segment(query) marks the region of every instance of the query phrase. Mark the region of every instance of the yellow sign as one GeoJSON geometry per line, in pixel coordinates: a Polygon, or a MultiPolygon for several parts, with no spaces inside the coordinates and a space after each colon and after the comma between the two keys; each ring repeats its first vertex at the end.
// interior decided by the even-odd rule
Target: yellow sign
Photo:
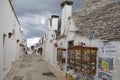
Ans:
{"type": "Polygon", "coordinates": [[[108,71],[109,69],[109,63],[104,61],[103,63],[102,61],[102,66],[103,70],[108,71]]]}

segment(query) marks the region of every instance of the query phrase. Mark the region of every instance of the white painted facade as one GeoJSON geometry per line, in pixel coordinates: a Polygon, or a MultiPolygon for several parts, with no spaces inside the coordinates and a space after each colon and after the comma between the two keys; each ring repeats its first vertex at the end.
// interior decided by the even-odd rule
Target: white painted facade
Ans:
{"type": "MultiPolygon", "coordinates": [[[[56,66],[58,66],[57,63],[57,47],[55,47],[55,43],[59,43],[59,41],[56,40],[56,36],[55,31],[58,30],[58,26],[59,22],[58,24],[59,17],[55,15],[50,16],[53,17],[49,20],[48,25],[48,29],[46,33],[46,37],[44,39],[44,44],[43,42],[44,48],[43,47],[44,50],[43,51],[45,55],[45,59],[51,64],[57,68],[56,66]]],[[[61,4],[62,10],[62,24],[60,34],[62,35],[64,32],[66,23],[68,19],[68,16],[69,18],[72,14],[72,5],[71,7],[72,3],[71,2],[69,6],[69,4],[64,4],[64,2],[62,6],[61,4]],[[65,7],[62,7],[63,6],[65,7]]],[[[64,44],[60,46],[62,47],[63,46],[66,47],[64,46],[68,47],[67,46],[66,40],[62,39],[64,40],[60,40],[60,42],[65,42],[63,43],[64,44]]],[[[59,45],[61,44],[57,44],[59,45]]]]}
{"type": "Polygon", "coordinates": [[[54,66],[55,66],[56,69],[57,61],[57,53],[56,55],[57,51],[57,46],[56,48],[54,44],[56,43],[56,37],[55,30],[59,29],[58,28],[58,19],[59,17],[55,15],[52,15],[51,18],[48,23],[48,29],[45,35],[44,34],[43,42],[44,40],[43,47],[43,53],[44,59],[54,66]]]}
{"type": "Polygon", "coordinates": [[[62,18],[61,23],[62,21],[61,28],[61,35],[63,35],[65,27],[66,26],[67,26],[68,17],[72,16],[72,6],[71,5],[73,4],[69,5],[65,3],[64,5],[63,3],[62,12],[62,18]]]}
{"type": "Polygon", "coordinates": [[[52,18],[52,30],[58,30],[58,18],[52,18]]]}
{"type": "MultiPolygon", "coordinates": [[[[51,37],[50,33],[51,34],[53,32],[51,28],[48,32],[47,30],[46,38],[43,40],[45,40],[44,43],[45,41],[44,46],[44,51],[46,60],[55,66],[56,69],[60,70],[60,66],[57,63],[57,48],[54,47],[54,43],[57,43],[58,44],[58,48],[63,48],[67,49],[68,47],[68,41],[74,40],[74,46],[78,46],[81,42],[85,43],[85,46],[90,47],[96,47],[98,48],[97,55],[97,62],[96,69],[97,67],[95,78],[95,80],[100,80],[102,79],[98,79],[98,58],[101,57],[110,58],[112,57],[108,56],[107,57],[103,55],[99,55],[101,54],[101,46],[100,46],[102,42],[105,46],[106,42],[105,44],[106,41],[103,41],[98,38],[94,39],[90,41],[87,37],[88,36],[82,36],[78,34],[80,33],[75,33],[76,30],[77,32],[77,27],[75,26],[73,21],[72,18],[68,19],[68,16],[69,18],[72,14],[72,5],[63,4],[65,5],[62,8],[62,18],[61,31],[60,35],[61,34],[60,36],[64,36],[64,37],[54,40],[50,41],[52,40],[48,40],[50,39],[54,39],[49,37],[51,37]]],[[[120,71],[120,41],[108,41],[108,43],[113,43],[115,44],[112,44],[116,46],[115,53],[114,52],[115,56],[111,58],[113,58],[113,65],[112,76],[112,80],[119,80],[120,76],[119,77],[120,71]]],[[[56,21],[54,21],[51,23],[57,24],[56,21]]],[[[66,65],[64,65],[65,67],[66,69],[66,65]]],[[[57,27],[56,28],[57,30],[57,27]]],[[[108,50],[109,52],[109,49],[108,50]]]]}
{"type": "Polygon", "coordinates": [[[26,43],[23,32],[21,30],[20,25],[16,16],[14,10],[10,1],[11,0],[0,0],[0,11],[1,9],[0,18],[0,44],[1,42],[0,47],[0,80],[4,79],[3,78],[8,72],[11,68],[12,67],[12,63],[17,60],[18,60],[20,56],[24,53],[23,47],[20,46],[20,44],[22,44],[26,45],[26,43]],[[13,34],[10,39],[8,36],[8,33],[13,33],[13,34]],[[18,39],[18,43],[17,41],[18,39]]]}

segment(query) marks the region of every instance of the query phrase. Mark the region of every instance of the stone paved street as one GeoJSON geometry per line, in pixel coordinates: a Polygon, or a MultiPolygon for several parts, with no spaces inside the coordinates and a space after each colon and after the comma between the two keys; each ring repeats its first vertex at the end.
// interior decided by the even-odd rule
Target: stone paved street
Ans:
{"type": "Polygon", "coordinates": [[[55,70],[50,64],[43,60],[42,56],[38,55],[40,56],[36,55],[24,55],[20,60],[15,62],[14,64],[13,62],[13,66],[11,70],[5,78],[4,80],[65,80],[64,78],[64,74],[62,72],[58,72],[58,70],[55,70]]]}

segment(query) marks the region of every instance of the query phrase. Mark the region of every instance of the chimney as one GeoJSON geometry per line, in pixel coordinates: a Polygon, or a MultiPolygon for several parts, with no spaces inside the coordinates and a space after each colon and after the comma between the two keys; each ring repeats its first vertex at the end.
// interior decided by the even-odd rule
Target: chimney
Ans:
{"type": "Polygon", "coordinates": [[[55,15],[52,15],[51,17],[51,21],[52,25],[51,23],[52,30],[55,30],[53,31],[58,30],[58,24],[59,16],[55,15]]]}
{"type": "Polygon", "coordinates": [[[68,0],[66,1],[65,1],[61,3],[62,13],[62,19],[61,23],[62,21],[61,26],[61,33],[60,31],[61,35],[63,35],[64,29],[65,29],[68,18],[68,17],[72,16],[72,6],[73,2],[68,0]]]}

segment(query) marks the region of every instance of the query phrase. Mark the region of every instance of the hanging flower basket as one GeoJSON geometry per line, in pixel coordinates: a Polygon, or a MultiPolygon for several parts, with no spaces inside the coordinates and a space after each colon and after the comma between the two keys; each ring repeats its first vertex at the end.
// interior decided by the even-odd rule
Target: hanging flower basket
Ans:
{"type": "Polygon", "coordinates": [[[10,38],[12,38],[10,37],[14,34],[10,32],[8,34],[9,39],[10,38]]]}
{"type": "Polygon", "coordinates": [[[22,44],[20,43],[21,48],[22,46],[22,44]]]}
{"type": "Polygon", "coordinates": [[[58,44],[56,43],[53,45],[56,47],[58,47],[58,44]]]}
{"type": "Polygon", "coordinates": [[[17,43],[19,43],[19,40],[17,40],[17,43]]]}

